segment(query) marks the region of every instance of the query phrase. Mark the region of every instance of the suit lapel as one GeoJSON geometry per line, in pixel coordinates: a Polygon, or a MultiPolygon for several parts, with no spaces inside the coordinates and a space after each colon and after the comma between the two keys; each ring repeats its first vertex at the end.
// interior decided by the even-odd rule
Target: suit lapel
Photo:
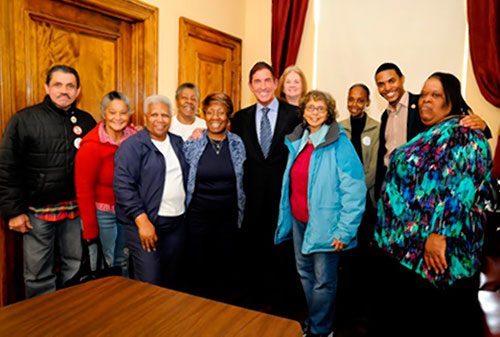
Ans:
{"type": "Polygon", "coordinates": [[[273,150],[281,144],[279,144],[279,140],[283,141],[282,137],[280,136],[284,133],[287,122],[287,118],[288,118],[287,114],[284,110],[284,105],[279,102],[277,117],[277,118],[272,141],[268,157],[272,154],[273,150]]]}
{"type": "Polygon", "coordinates": [[[418,96],[409,93],[410,97],[409,98],[408,111],[407,134],[407,142],[414,138],[417,134],[421,132],[421,126],[420,118],[418,110],[418,96]]]}

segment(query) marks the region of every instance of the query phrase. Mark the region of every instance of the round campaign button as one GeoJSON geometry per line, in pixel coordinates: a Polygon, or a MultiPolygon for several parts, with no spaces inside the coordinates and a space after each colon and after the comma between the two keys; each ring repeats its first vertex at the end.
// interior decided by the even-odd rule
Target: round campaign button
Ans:
{"type": "Polygon", "coordinates": [[[371,143],[371,138],[369,136],[365,136],[362,140],[362,141],[365,146],[369,146],[371,143]]]}
{"type": "Polygon", "coordinates": [[[78,136],[80,136],[83,132],[82,128],[78,125],[75,125],[73,128],[74,135],[75,133],[78,136]]]}
{"type": "Polygon", "coordinates": [[[79,149],[81,141],[82,141],[82,138],[81,137],[77,137],[77,139],[76,137],[73,143],[75,148],[78,149],[79,149]]]}
{"type": "Polygon", "coordinates": [[[76,116],[71,116],[70,120],[74,125],[77,121],[77,120],[76,116]]]}

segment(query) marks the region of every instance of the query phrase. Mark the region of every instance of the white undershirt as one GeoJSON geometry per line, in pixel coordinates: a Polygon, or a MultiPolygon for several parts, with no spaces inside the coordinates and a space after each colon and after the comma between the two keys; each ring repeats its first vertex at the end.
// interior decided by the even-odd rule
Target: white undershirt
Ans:
{"type": "Polygon", "coordinates": [[[197,128],[202,128],[206,129],[207,128],[205,120],[198,117],[197,116],[192,124],[184,124],[179,121],[176,114],[172,119],[169,131],[170,132],[179,136],[185,141],[192,135],[193,131],[197,128]]]}
{"type": "Polygon", "coordinates": [[[166,139],[163,141],[152,140],[153,143],[164,156],[166,165],[165,180],[162,197],[158,214],[160,216],[175,216],[182,215],[185,211],[185,192],[183,182],[183,176],[181,167],[178,159],[167,135],[166,139]]]}

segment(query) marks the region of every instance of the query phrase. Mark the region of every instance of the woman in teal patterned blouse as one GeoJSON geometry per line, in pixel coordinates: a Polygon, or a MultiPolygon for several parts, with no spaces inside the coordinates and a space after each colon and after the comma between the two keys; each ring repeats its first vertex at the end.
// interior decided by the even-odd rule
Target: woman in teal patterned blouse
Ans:
{"type": "Polygon", "coordinates": [[[395,300],[389,304],[395,312],[392,318],[401,325],[395,330],[398,335],[447,335],[480,336],[477,326],[478,309],[477,294],[479,261],[483,239],[483,222],[484,200],[491,171],[491,157],[488,143],[481,132],[460,125],[460,118],[470,110],[460,93],[460,82],[454,75],[443,73],[434,73],[425,82],[419,101],[420,120],[429,128],[392,153],[378,205],[378,220],[375,236],[378,245],[394,259],[385,272],[397,283],[389,286],[387,298],[395,300]],[[401,328],[410,331],[402,333],[401,328]],[[456,328],[458,333],[450,333],[456,328]]]}

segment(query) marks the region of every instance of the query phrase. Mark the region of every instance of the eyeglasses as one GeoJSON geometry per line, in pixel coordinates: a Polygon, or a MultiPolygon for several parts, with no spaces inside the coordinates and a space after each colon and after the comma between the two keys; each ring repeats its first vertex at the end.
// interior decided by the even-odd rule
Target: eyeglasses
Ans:
{"type": "Polygon", "coordinates": [[[319,112],[317,113],[322,113],[326,112],[326,107],[322,106],[317,106],[317,107],[313,105],[309,105],[305,107],[305,110],[309,112],[314,112],[316,110],[319,112]]]}

